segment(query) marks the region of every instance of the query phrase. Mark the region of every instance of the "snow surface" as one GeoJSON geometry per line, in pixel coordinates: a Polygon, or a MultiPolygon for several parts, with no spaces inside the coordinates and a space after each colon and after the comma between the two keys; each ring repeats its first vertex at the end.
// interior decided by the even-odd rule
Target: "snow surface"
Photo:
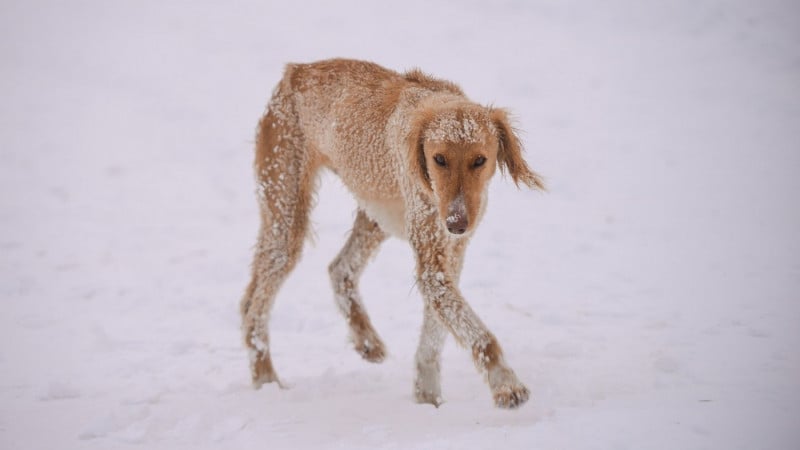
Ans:
{"type": "Polygon", "coordinates": [[[639,1],[367,2],[74,2],[7,1],[0,3],[0,345],[0,449],[223,448],[800,449],[800,131],[800,5],[791,1],[639,1]],[[413,357],[423,316],[409,248],[401,240],[388,240],[360,283],[367,308],[390,353],[383,365],[366,364],[351,348],[324,269],[343,245],[356,203],[333,176],[324,177],[314,218],[316,239],[279,296],[272,317],[272,353],[279,375],[292,387],[251,390],[238,313],[257,230],[257,211],[251,165],[254,128],[286,61],[314,61],[336,56],[369,59],[400,71],[416,66],[459,83],[474,100],[511,108],[522,131],[531,167],[546,177],[549,194],[519,191],[500,177],[491,186],[489,210],[470,247],[461,283],[465,296],[504,346],[508,361],[533,394],[521,411],[496,410],[467,353],[449,340],[444,353],[442,381],[445,403],[438,409],[412,402],[413,357]]]}

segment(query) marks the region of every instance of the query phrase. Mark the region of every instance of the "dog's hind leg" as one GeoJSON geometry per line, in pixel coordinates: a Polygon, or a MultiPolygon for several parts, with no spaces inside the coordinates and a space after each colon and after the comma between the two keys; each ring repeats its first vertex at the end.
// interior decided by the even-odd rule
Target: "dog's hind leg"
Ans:
{"type": "Polygon", "coordinates": [[[350,328],[350,334],[356,351],[365,359],[372,362],[381,362],[385,356],[384,345],[373,328],[362,301],[358,286],[358,280],[371,256],[375,253],[381,243],[387,238],[387,234],[361,210],[359,210],[351,233],[345,245],[338,255],[329,266],[329,272],[338,307],[347,320],[350,328]]]}
{"type": "Polygon", "coordinates": [[[244,340],[250,351],[250,364],[252,380],[255,387],[274,381],[281,385],[271,361],[268,327],[269,313],[278,290],[299,259],[307,230],[318,165],[305,144],[303,137],[291,115],[283,111],[277,116],[272,109],[283,107],[270,104],[270,110],[261,121],[257,138],[255,167],[258,181],[261,216],[261,225],[252,268],[252,278],[241,304],[244,340]]]}

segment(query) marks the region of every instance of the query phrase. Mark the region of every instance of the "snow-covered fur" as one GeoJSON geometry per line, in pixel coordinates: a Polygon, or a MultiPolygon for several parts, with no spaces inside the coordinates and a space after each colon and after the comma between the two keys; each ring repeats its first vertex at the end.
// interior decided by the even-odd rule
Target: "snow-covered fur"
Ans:
{"type": "Polygon", "coordinates": [[[488,184],[497,167],[509,173],[515,183],[542,189],[540,178],[522,160],[521,146],[504,111],[471,103],[456,84],[432,78],[416,70],[401,75],[369,62],[337,59],[308,64],[289,64],[258,126],[255,165],[262,222],[252,269],[252,278],[241,304],[244,340],[250,350],[253,385],[280,381],[271,363],[268,332],[269,311],[279,288],[298,260],[307,231],[318,171],[325,166],[336,173],[358,201],[359,209],[350,238],[329,268],[337,305],[348,321],[355,349],[368,361],[381,362],[385,355],[384,346],[368,317],[358,289],[359,276],[379,245],[391,234],[409,241],[416,255],[418,284],[425,303],[425,315],[416,361],[415,399],[438,406],[441,402],[439,360],[445,336],[448,330],[460,345],[471,351],[475,365],[490,385],[496,406],[514,408],[528,400],[529,392],[505,362],[499,343],[462,297],[457,285],[466,246],[485,209],[488,184]]]}

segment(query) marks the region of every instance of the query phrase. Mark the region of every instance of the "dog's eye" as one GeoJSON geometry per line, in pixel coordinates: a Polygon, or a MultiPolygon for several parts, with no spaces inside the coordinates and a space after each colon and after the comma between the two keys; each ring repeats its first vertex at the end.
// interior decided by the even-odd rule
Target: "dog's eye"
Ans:
{"type": "Polygon", "coordinates": [[[486,162],[486,158],[483,156],[479,156],[475,159],[474,163],[474,167],[478,167],[482,166],[486,162]]]}
{"type": "Polygon", "coordinates": [[[446,166],[446,161],[443,155],[439,154],[435,154],[433,158],[437,165],[442,166],[446,166]]]}

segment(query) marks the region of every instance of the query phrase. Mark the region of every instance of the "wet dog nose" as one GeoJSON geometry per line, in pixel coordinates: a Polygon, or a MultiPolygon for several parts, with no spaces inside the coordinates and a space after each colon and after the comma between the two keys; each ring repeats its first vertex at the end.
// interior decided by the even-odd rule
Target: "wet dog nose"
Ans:
{"type": "Polygon", "coordinates": [[[447,228],[450,233],[459,235],[465,233],[468,226],[468,221],[466,217],[457,213],[452,215],[448,216],[446,220],[447,224],[447,228]]]}
{"type": "Polygon", "coordinates": [[[469,224],[465,200],[463,193],[459,193],[448,207],[448,214],[445,220],[448,231],[452,234],[460,235],[465,233],[469,224]]]}

